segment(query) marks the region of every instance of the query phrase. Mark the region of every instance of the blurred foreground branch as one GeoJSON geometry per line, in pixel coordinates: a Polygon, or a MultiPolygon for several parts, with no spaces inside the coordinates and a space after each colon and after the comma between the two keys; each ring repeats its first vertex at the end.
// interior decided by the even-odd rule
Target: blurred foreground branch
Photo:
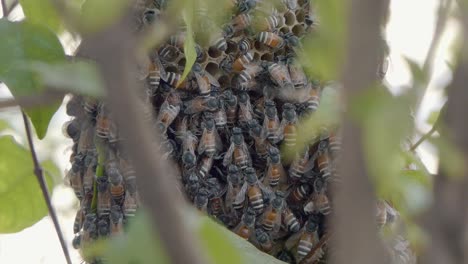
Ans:
{"type": "MultiPolygon", "coordinates": [[[[340,174],[343,175],[341,184],[335,188],[336,204],[336,215],[333,219],[335,234],[331,239],[337,255],[332,254],[332,263],[357,263],[366,264],[385,263],[383,246],[377,235],[377,227],[375,223],[375,193],[367,172],[364,158],[365,154],[363,148],[362,130],[354,120],[345,119],[343,123],[343,149],[340,167],[340,174]]],[[[381,36],[381,26],[388,9],[388,1],[382,0],[350,0],[348,7],[348,44],[346,52],[347,56],[343,74],[344,96],[348,104],[362,92],[376,85],[376,70],[379,64],[381,36]]]]}
{"type": "Polygon", "coordinates": [[[190,231],[185,225],[181,213],[185,205],[176,189],[176,177],[167,161],[161,161],[160,156],[152,147],[152,138],[149,132],[149,125],[144,122],[136,94],[137,84],[130,75],[134,61],[133,56],[136,45],[131,29],[131,15],[127,14],[124,18],[109,27],[103,31],[83,40],[79,54],[96,60],[105,81],[108,96],[107,98],[114,116],[125,139],[123,143],[133,162],[137,174],[139,190],[145,206],[149,211],[152,218],[153,226],[164,246],[172,263],[191,264],[207,263],[202,261],[201,252],[190,231]]]}
{"type": "Polygon", "coordinates": [[[0,109],[4,108],[17,107],[21,106],[21,107],[25,108],[49,105],[52,103],[58,102],[62,100],[65,94],[65,93],[57,91],[49,90],[48,91],[38,94],[26,96],[17,97],[9,99],[0,100],[0,109]]]}

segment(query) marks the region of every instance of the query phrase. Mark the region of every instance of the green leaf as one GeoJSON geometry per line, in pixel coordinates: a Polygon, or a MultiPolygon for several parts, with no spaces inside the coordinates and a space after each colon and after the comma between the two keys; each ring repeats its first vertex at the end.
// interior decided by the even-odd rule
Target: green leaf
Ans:
{"type": "Polygon", "coordinates": [[[50,29],[55,32],[59,32],[62,28],[60,19],[53,3],[49,0],[43,0],[39,1],[35,0],[19,0],[21,6],[28,22],[35,24],[42,25],[50,29]]]}
{"type": "Polygon", "coordinates": [[[80,21],[81,25],[82,33],[88,33],[90,34],[98,32],[113,23],[123,15],[130,2],[131,1],[125,0],[86,0],[82,6],[82,12],[80,21]]]}
{"type": "MultiPolygon", "coordinates": [[[[32,62],[40,61],[46,63],[55,63],[65,61],[65,55],[62,47],[55,34],[46,28],[27,22],[11,22],[4,19],[0,19],[0,34],[3,38],[0,42],[0,80],[4,81],[14,96],[18,96],[33,95],[40,92],[45,88],[38,75],[28,69],[23,66],[32,62]]],[[[44,137],[50,120],[53,114],[57,110],[59,104],[55,105],[32,108],[25,109],[31,119],[39,139],[44,137]]]]}
{"type": "MultiPolygon", "coordinates": [[[[38,183],[33,171],[33,165],[30,153],[28,150],[17,144],[11,136],[0,137],[0,205],[1,210],[0,219],[0,233],[12,233],[21,231],[23,229],[32,225],[48,214],[48,210],[38,183]]],[[[49,191],[52,191],[53,181],[46,173],[45,178],[48,184],[49,191]]],[[[50,163],[46,163],[47,170],[58,171],[56,167],[50,163]]]]}
{"type": "Polygon", "coordinates": [[[449,176],[456,178],[461,179],[466,168],[466,166],[463,158],[464,155],[458,146],[454,145],[453,143],[443,136],[442,137],[429,139],[429,141],[437,147],[439,152],[440,162],[441,171],[445,172],[449,176]]]}
{"type": "Polygon", "coordinates": [[[100,97],[104,95],[103,82],[96,66],[93,62],[81,60],[74,62],[69,62],[50,64],[39,62],[34,62],[28,65],[31,69],[33,71],[37,73],[43,83],[49,87],[57,89],[62,89],[73,93],[91,96],[94,97],[100,97]]]}
{"type": "Polygon", "coordinates": [[[187,27],[184,45],[184,52],[186,61],[183,73],[177,85],[177,87],[183,82],[191,70],[195,62],[197,56],[195,47],[195,43],[192,26],[193,18],[192,9],[188,9],[188,7],[186,7],[183,13],[183,17],[187,27]]]}
{"type": "Polygon", "coordinates": [[[427,73],[424,72],[421,66],[419,66],[419,64],[413,60],[407,57],[403,57],[409,68],[412,74],[415,84],[419,84],[418,85],[426,83],[428,80],[428,78],[427,73]]]}
{"type": "Polygon", "coordinates": [[[0,120],[0,133],[3,129],[4,130],[10,127],[8,123],[4,120],[0,120]]]}

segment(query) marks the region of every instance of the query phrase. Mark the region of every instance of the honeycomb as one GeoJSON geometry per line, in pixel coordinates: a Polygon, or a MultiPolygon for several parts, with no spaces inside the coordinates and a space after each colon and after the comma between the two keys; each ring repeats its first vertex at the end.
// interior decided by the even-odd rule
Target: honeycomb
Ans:
{"type": "MultiPolygon", "coordinates": [[[[298,120],[314,114],[319,106],[323,84],[306,76],[295,56],[302,37],[313,31],[317,23],[309,1],[286,0],[274,8],[262,8],[261,2],[250,0],[236,0],[234,4],[231,20],[209,37],[208,45],[196,45],[197,59],[186,79],[180,80],[186,64],[184,50],[185,30],[181,30],[153,49],[140,66],[140,80],[145,88],[141,100],[148,105],[144,118],[151,124],[155,134],[160,134],[159,145],[155,145],[165,159],[171,159],[179,166],[181,186],[188,201],[261,250],[288,263],[297,263],[306,258],[306,263],[326,259],[329,251],[323,242],[327,234],[327,218],[333,209],[333,201],[328,188],[330,181],[340,181],[334,164],[340,151],[339,131],[335,128],[324,128],[319,137],[307,146],[297,146],[298,120]],[[288,149],[295,153],[290,160],[283,158],[280,149],[288,149]],[[253,15],[260,10],[262,16],[253,15]]],[[[67,113],[74,118],[64,125],[64,132],[75,142],[70,160],[72,166],[67,176],[80,202],[74,226],[76,248],[82,248],[99,238],[125,232],[128,220],[135,216],[140,205],[136,175],[128,158],[119,143],[123,140],[105,102],[82,96],[74,96],[67,105],[67,113]]],[[[158,16],[165,11],[156,0],[154,5],[137,7],[137,19],[141,28],[157,22],[158,16]]],[[[382,226],[396,214],[384,201],[376,205],[378,226],[382,226]]]]}

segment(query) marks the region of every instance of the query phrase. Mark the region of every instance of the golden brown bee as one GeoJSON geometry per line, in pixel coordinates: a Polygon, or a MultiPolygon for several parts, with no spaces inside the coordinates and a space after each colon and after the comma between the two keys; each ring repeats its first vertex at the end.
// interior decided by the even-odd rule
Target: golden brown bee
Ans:
{"type": "Polygon", "coordinates": [[[292,183],[298,182],[302,177],[305,172],[305,169],[307,164],[309,160],[309,152],[307,149],[305,152],[304,150],[302,155],[298,154],[296,154],[296,156],[291,165],[289,169],[289,175],[292,183]]]}
{"type": "Polygon", "coordinates": [[[94,149],[94,140],[93,142],[95,131],[94,127],[90,124],[86,122],[82,124],[82,126],[79,140],[78,142],[77,153],[81,153],[84,154],[88,152],[89,151],[94,149]]]}
{"type": "Polygon", "coordinates": [[[117,235],[122,234],[124,230],[123,227],[123,215],[120,206],[116,205],[114,205],[111,207],[110,216],[110,234],[114,236],[117,235]]]}
{"type": "Polygon", "coordinates": [[[254,23],[255,30],[258,31],[267,31],[271,32],[276,30],[278,26],[282,23],[281,18],[281,17],[274,14],[271,15],[266,17],[260,17],[259,20],[254,23]]]}
{"type": "Polygon", "coordinates": [[[283,48],[286,42],[283,38],[276,34],[271,32],[260,32],[257,37],[257,40],[262,43],[274,49],[279,49],[283,48]]]}
{"type": "MultiPolygon", "coordinates": [[[[245,54],[253,48],[252,42],[248,38],[244,38],[240,40],[238,44],[239,49],[241,52],[241,53],[245,54]]],[[[252,61],[253,59],[253,54],[252,56],[252,61]]]]}
{"type": "Polygon", "coordinates": [[[253,60],[253,53],[251,52],[246,52],[245,54],[241,55],[236,59],[233,62],[231,67],[232,67],[233,72],[237,73],[241,73],[242,71],[246,69],[253,60]]]}
{"type": "Polygon", "coordinates": [[[290,78],[288,70],[283,64],[275,63],[271,63],[268,67],[268,71],[270,75],[271,80],[277,85],[282,88],[286,88],[290,89],[293,88],[293,85],[290,78]]]}
{"type": "Polygon", "coordinates": [[[179,50],[174,46],[170,45],[166,45],[159,50],[159,55],[162,61],[169,62],[173,62],[179,55],[179,50]]]}
{"type": "Polygon", "coordinates": [[[105,104],[103,103],[101,104],[100,104],[98,113],[96,119],[96,135],[101,138],[105,138],[104,139],[108,138],[109,133],[110,123],[111,123],[108,110],[105,104]]]}
{"type": "Polygon", "coordinates": [[[112,199],[118,204],[122,204],[121,203],[124,198],[125,189],[124,186],[124,182],[123,177],[120,171],[118,164],[116,160],[109,160],[106,165],[105,168],[106,173],[108,177],[110,184],[110,191],[112,199]]]}
{"type": "Polygon", "coordinates": [[[215,123],[217,129],[222,129],[226,127],[227,123],[227,114],[225,108],[225,104],[224,100],[219,100],[219,108],[211,114],[215,123]]]}
{"type": "Polygon", "coordinates": [[[217,80],[208,72],[204,70],[200,64],[196,63],[193,67],[193,72],[195,76],[198,86],[199,92],[201,96],[209,96],[210,93],[212,88],[211,87],[213,86],[217,88],[221,86],[217,80]]]}
{"type": "Polygon", "coordinates": [[[239,204],[243,202],[247,196],[249,206],[253,208],[256,213],[258,214],[262,212],[264,208],[264,194],[270,196],[271,196],[271,191],[264,186],[261,182],[259,182],[255,171],[252,167],[248,167],[244,170],[245,172],[246,181],[240,191],[236,197],[235,204],[239,204]]]}
{"type": "Polygon", "coordinates": [[[267,232],[263,231],[263,230],[258,228],[258,229],[255,230],[255,236],[254,243],[256,246],[258,248],[264,252],[268,253],[272,251],[273,247],[273,243],[271,238],[270,237],[267,232]]]}
{"type": "Polygon", "coordinates": [[[266,159],[268,155],[268,149],[273,146],[263,137],[262,128],[256,119],[253,119],[249,124],[249,135],[253,138],[254,142],[255,150],[258,156],[263,159],[266,159]]]}
{"type": "Polygon", "coordinates": [[[126,220],[130,219],[135,216],[138,206],[138,192],[136,192],[132,194],[130,192],[126,192],[125,197],[124,204],[123,202],[122,209],[126,220]]]}
{"type": "Polygon", "coordinates": [[[185,137],[182,143],[182,162],[185,168],[190,169],[188,168],[193,168],[196,164],[196,159],[195,150],[197,146],[198,142],[198,138],[190,131],[185,132],[185,137]]]}
{"type": "Polygon", "coordinates": [[[290,210],[288,206],[285,206],[285,207],[282,213],[282,223],[287,231],[294,233],[298,232],[300,229],[300,224],[297,219],[293,212],[290,210]]]}
{"type": "Polygon", "coordinates": [[[84,192],[85,194],[90,193],[93,191],[94,177],[95,176],[97,157],[94,155],[88,155],[90,154],[86,155],[84,163],[85,167],[87,167],[86,171],[83,176],[83,186],[84,192]]]}
{"type": "Polygon", "coordinates": [[[232,128],[235,124],[237,119],[237,97],[233,94],[231,90],[226,90],[223,95],[226,109],[225,109],[228,127],[232,128]]]}
{"type": "Polygon", "coordinates": [[[160,84],[161,79],[165,76],[165,70],[161,63],[159,59],[160,58],[156,56],[149,65],[149,69],[148,82],[150,87],[149,92],[149,96],[154,96],[160,84]]]}
{"type": "Polygon", "coordinates": [[[309,200],[304,207],[304,211],[306,214],[310,214],[315,213],[313,212],[324,214],[322,215],[327,215],[331,213],[331,209],[329,200],[325,192],[326,190],[326,184],[323,180],[319,178],[315,180],[314,185],[314,192],[309,200]]]}
{"type": "Polygon", "coordinates": [[[97,99],[90,97],[88,97],[84,99],[84,103],[83,107],[86,113],[91,116],[94,117],[98,108],[98,103],[97,99]]]}
{"type": "Polygon", "coordinates": [[[80,201],[83,197],[84,193],[83,186],[83,171],[82,173],[83,167],[83,162],[81,156],[77,155],[74,159],[74,161],[72,165],[72,168],[68,171],[67,176],[70,182],[70,185],[74,191],[75,194],[80,201]]]}
{"type": "Polygon", "coordinates": [[[227,178],[228,184],[225,202],[227,212],[231,214],[235,214],[244,208],[244,200],[241,200],[240,203],[236,203],[236,198],[241,189],[243,185],[243,180],[241,176],[241,172],[239,171],[238,167],[234,165],[230,165],[228,168],[228,174],[227,178]]]}
{"type": "Polygon", "coordinates": [[[299,242],[297,246],[297,258],[299,261],[303,259],[319,241],[319,238],[317,232],[318,227],[316,223],[310,220],[306,223],[304,232],[300,237],[299,242]]]}
{"type": "Polygon", "coordinates": [[[100,218],[103,216],[108,216],[110,212],[111,206],[111,197],[109,191],[109,186],[107,177],[105,177],[101,176],[96,178],[97,187],[98,191],[97,209],[97,213],[100,218]]]}
{"type": "Polygon", "coordinates": [[[244,214],[241,221],[233,230],[234,234],[235,233],[246,240],[250,240],[248,239],[253,235],[255,222],[256,218],[254,210],[250,210],[250,207],[244,214]]]}
{"type": "Polygon", "coordinates": [[[250,25],[251,21],[251,17],[249,14],[245,13],[241,13],[232,19],[230,23],[226,28],[225,31],[227,36],[232,36],[236,33],[247,28],[250,25]]]}
{"type": "Polygon", "coordinates": [[[245,65],[245,69],[241,71],[238,77],[238,89],[245,91],[248,91],[255,82],[254,78],[262,71],[262,67],[258,65],[252,64],[248,64],[250,65],[245,65]]]}
{"type": "Polygon", "coordinates": [[[309,96],[306,101],[305,104],[307,111],[311,112],[311,113],[316,111],[319,105],[320,101],[320,97],[319,90],[312,87],[313,88],[310,88],[309,96]]]}
{"type": "Polygon", "coordinates": [[[184,103],[185,107],[184,113],[189,115],[199,113],[204,111],[213,112],[217,110],[218,110],[219,106],[220,106],[219,99],[215,97],[211,96],[206,97],[200,96],[197,97],[184,103]]]}
{"type": "Polygon", "coordinates": [[[216,129],[214,120],[212,119],[208,119],[204,121],[205,127],[203,130],[203,133],[199,143],[197,151],[199,152],[197,153],[201,155],[204,153],[208,156],[212,157],[218,154],[222,149],[223,144],[222,143],[218,133],[216,129]]]}
{"type": "Polygon", "coordinates": [[[306,75],[303,69],[297,62],[289,60],[287,65],[292,84],[297,89],[301,89],[306,87],[308,83],[308,80],[306,75]]]}
{"type": "Polygon", "coordinates": [[[73,229],[75,234],[79,232],[80,232],[81,229],[83,225],[83,223],[85,219],[85,215],[84,208],[82,207],[80,207],[77,212],[77,213],[75,217],[73,229]]]}
{"type": "Polygon", "coordinates": [[[280,192],[278,193],[277,193],[275,198],[272,200],[271,205],[268,206],[262,215],[260,219],[260,222],[263,229],[267,232],[272,234],[276,234],[279,230],[281,226],[281,220],[282,212],[284,205],[284,195],[280,192]]]}
{"type": "Polygon", "coordinates": [[[294,205],[295,206],[300,204],[306,199],[307,199],[310,194],[311,190],[310,186],[307,184],[303,184],[296,186],[290,193],[288,199],[288,200],[290,203],[290,205],[294,205]]]}
{"type": "Polygon", "coordinates": [[[270,186],[274,190],[278,189],[278,188],[282,189],[287,182],[287,178],[286,173],[281,162],[281,158],[279,150],[275,147],[271,147],[268,152],[269,154],[266,172],[262,182],[266,186],[270,186]]]}
{"type": "Polygon", "coordinates": [[[317,164],[322,178],[326,181],[330,178],[331,174],[330,175],[329,164],[329,157],[327,152],[325,151],[320,151],[320,152],[317,158],[317,164]]]}
{"type": "Polygon", "coordinates": [[[162,123],[166,129],[172,123],[179,113],[180,112],[181,104],[182,103],[179,96],[177,92],[171,92],[169,94],[164,102],[161,107],[156,119],[158,123],[162,123]]]}
{"type": "Polygon", "coordinates": [[[207,213],[207,210],[209,198],[209,191],[205,188],[200,188],[196,195],[195,196],[194,201],[195,207],[199,210],[204,213],[207,213]]]}
{"type": "Polygon", "coordinates": [[[207,178],[211,169],[213,165],[213,156],[203,156],[198,167],[198,175],[203,179],[207,178]]]}
{"type": "Polygon", "coordinates": [[[228,165],[233,164],[241,168],[242,170],[246,168],[252,164],[251,158],[246,143],[244,142],[244,138],[242,134],[242,130],[237,127],[232,128],[231,144],[223,160],[223,166],[227,167],[228,165]]]}
{"type": "Polygon", "coordinates": [[[253,116],[253,110],[250,102],[250,98],[247,92],[242,92],[238,94],[239,103],[238,122],[240,126],[244,128],[248,127],[249,123],[254,119],[253,116]]]}
{"type": "Polygon", "coordinates": [[[297,140],[297,117],[294,105],[287,103],[283,105],[283,118],[280,126],[282,131],[281,135],[284,139],[284,140],[286,147],[291,148],[295,148],[297,140]]]}
{"type": "Polygon", "coordinates": [[[281,133],[280,126],[280,122],[278,117],[275,103],[271,100],[266,100],[264,106],[264,111],[265,117],[263,125],[263,137],[273,144],[276,144],[280,139],[281,133]]]}
{"type": "Polygon", "coordinates": [[[90,213],[85,216],[85,220],[83,224],[83,230],[81,238],[81,244],[82,246],[87,245],[89,245],[92,241],[96,239],[98,234],[97,231],[96,219],[97,220],[96,214],[92,213],[90,213]]]}

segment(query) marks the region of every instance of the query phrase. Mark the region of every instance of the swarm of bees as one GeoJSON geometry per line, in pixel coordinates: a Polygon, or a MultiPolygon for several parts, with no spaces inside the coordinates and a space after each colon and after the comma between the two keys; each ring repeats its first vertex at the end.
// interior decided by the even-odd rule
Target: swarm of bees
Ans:
{"type": "MultiPolygon", "coordinates": [[[[340,151],[340,138],[338,128],[324,128],[317,139],[304,147],[297,144],[298,120],[313,114],[319,106],[323,83],[308,78],[295,56],[303,36],[314,30],[316,23],[309,1],[302,0],[284,0],[274,8],[264,8],[262,0],[232,0],[232,20],[223,26],[206,48],[196,44],[197,59],[186,79],[181,80],[185,65],[184,48],[185,32],[181,30],[150,52],[139,79],[145,88],[141,96],[146,107],[145,117],[160,139],[157,147],[164,159],[171,159],[180,167],[181,181],[186,198],[199,210],[209,215],[260,250],[288,263],[316,263],[326,261],[328,236],[327,219],[333,209],[329,185],[339,181],[335,163],[340,151]],[[288,162],[282,156],[282,149],[294,150],[295,156],[288,162]],[[254,12],[263,14],[260,18],[253,16],[254,12]]],[[[99,237],[111,236],[124,232],[127,221],[136,215],[140,203],[135,172],[120,144],[123,139],[110,115],[106,102],[75,95],[67,104],[67,113],[74,118],[64,125],[64,131],[74,142],[68,179],[80,203],[74,226],[76,248],[82,248],[99,237]]],[[[139,25],[143,28],[157,22],[160,14],[164,12],[166,1],[155,1],[151,6],[142,6],[137,9],[139,25]]],[[[386,202],[380,202],[376,207],[376,225],[382,226],[397,214],[386,202]]]]}

